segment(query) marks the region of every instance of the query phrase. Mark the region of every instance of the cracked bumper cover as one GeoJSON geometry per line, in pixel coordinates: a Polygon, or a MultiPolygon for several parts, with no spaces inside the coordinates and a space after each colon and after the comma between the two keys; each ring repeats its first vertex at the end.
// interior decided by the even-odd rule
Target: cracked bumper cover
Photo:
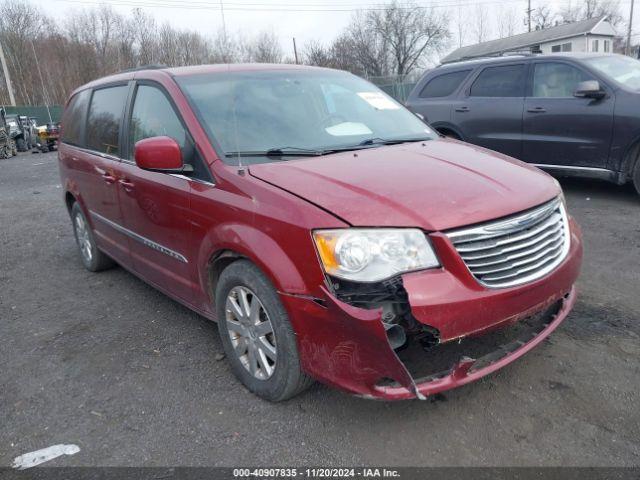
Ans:
{"type": "Polygon", "coordinates": [[[281,298],[288,312],[298,339],[298,345],[303,369],[322,382],[364,397],[394,400],[424,397],[472,382],[499,369],[520,357],[543,341],[566,317],[575,303],[576,293],[574,285],[579,273],[582,255],[582,248],[579,227],[570,219],[571,247],[566,258],[555,270],[541,279],[521,286],[499,289],[487,289],[478,284],[471,275],[446,236],[436,234],[432,239],[442,261],[442,268],[406,274],[402,277],[413,316],[420,322],[438,329],[443,342],[472,335],[478,335],[495,327],[513,322],[558,304],[558,308],[541,331],[527,341],[489,361],[463,358],[445,374],[423,380],[415,380],[389,345],[381,319],[381,311],[357,308],[337,300],[329,291],[325,290],[324,306],[307,298],[282,294],[281,298]],[[379,384],[382,379],[391,379],[395,382],[392,386],[379,384]]]}

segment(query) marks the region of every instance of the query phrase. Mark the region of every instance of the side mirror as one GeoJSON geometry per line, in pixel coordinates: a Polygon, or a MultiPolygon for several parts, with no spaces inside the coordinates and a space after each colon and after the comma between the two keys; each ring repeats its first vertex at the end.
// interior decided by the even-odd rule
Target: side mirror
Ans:
{"type": "Polygon", "coordinates": [[[595,80],[587,80],[579,83],[575,92],[574,93],[574,97],[585,98],[589,98],[598,99],[602,98],[606,95],[605,91],[601,89],[599,82],[595,80]]]}
{"type": "Polygon", "coordinates": [[[134,156],[136,164],[141,169],[164,172],[182,172],[184,166],[180,147],[174,139],[166,136],[158,136],[144,139],[137,142],[134,148],[134,156]]]}

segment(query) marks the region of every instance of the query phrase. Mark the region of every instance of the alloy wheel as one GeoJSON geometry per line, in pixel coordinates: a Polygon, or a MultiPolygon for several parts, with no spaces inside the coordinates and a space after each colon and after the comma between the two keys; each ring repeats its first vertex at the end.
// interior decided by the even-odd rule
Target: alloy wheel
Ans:
{"type": "Polygon", "coordinates": [[[272,324],[268,314],[258,296],[249,289],[243,286],[233,287],[227,296],[225,310],[226,316],[225,320],[227,329],[235,355],[247,371],[257,379],[265,380],[271,377],[275,370],[277,355],[276,339],[272,324]]]}
{"type": "Polygon", "coordinates": [[[75,218],[75,229],[77,241],[82,255],[85,260],[89,263],[93,260],[93,250],[89,233],[88,227],[82,215],[78,214],[75,218]]]}

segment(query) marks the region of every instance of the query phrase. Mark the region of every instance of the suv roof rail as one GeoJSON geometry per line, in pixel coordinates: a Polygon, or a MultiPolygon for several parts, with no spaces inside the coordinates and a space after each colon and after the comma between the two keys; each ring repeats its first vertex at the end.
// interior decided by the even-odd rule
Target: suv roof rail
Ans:
{"type": "Polygon", "coordinates": [[[123,73],[139,71],[144,70],[155,70],[168,68],[168,66],[164,64],[149,64],[147,65],[142,65],[122,70],[118,73],[123,73]]]}
{"type": "Polygon", "coordinates": [[[448,65],[463,62],[479,61],[484,60],[488,60],[507,57],[530,57],[540,55],[543,53],[541,51],[533,52],[527,51],[523,52],[515,51],[510,51],[508,52],[502,52],[498,54],[494,55],[490,55],[474,57],[463,57],[459,59],[442,64],[440,65],[448,65]]]}

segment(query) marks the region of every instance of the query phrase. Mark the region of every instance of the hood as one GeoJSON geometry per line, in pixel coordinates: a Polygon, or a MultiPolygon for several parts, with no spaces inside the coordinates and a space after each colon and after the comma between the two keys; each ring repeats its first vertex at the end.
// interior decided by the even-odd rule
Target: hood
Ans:
{"type": "Polygon", "coordinates": [[[430,141],[359,150],[296,160],[253,165],[249,168],[251,175],[303,198],[327,210],[353,226],[418,227],[431,231],[448,229],[486,221],[521,211],[548,201],[560,193],[557,182],[547,174],[518,160],[479,147],[448,139],[438,139],[430,141]]]}

